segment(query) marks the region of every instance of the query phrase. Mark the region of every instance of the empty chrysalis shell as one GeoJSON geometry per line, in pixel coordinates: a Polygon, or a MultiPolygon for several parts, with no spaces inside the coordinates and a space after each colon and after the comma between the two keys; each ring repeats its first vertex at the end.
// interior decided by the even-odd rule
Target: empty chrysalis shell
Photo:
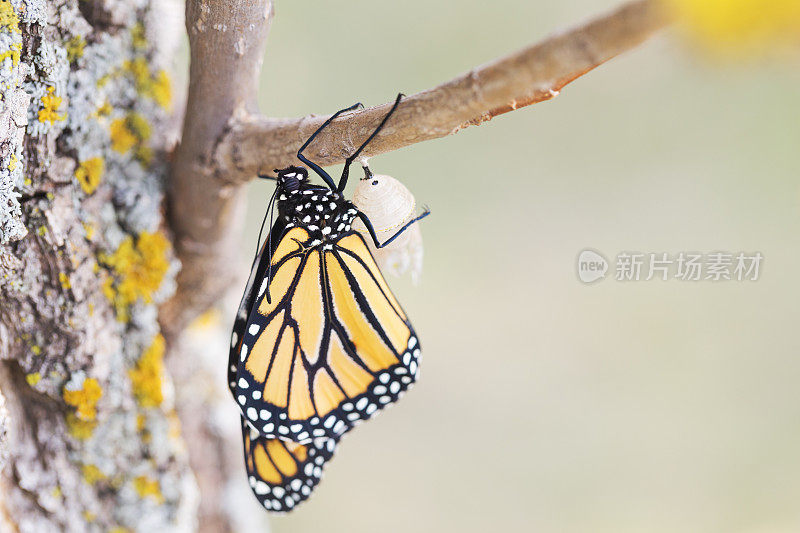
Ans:
{"type": "MultiPolygon", "coordinates": [[[[367,215],[373,226],[380,242],[384,242],[390,238],[404,225],[416,216],[416,203],[413,195],[403,184],[393,177],[386,175],[372,174],[368,167],[364,165],[365,177],[358,182],[352,200],[358,209],[367,215]]],[[[412,225],[388,245],[380,249],[376,249],[364,225],[360,220],[356,220],[353,227],[362,234],[381,269],[398,277],[410,270],[413,283],[417,283],[421,274],[423,257],[423,246],[420,225],[416,223],[412,225]]]]}

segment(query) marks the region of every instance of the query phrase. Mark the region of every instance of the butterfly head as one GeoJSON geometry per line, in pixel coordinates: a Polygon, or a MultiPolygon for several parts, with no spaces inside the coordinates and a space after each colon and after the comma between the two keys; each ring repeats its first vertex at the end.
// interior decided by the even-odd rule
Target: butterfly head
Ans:
{"type": "Polygon", "coordinates": [[[308,172],[304,167],[291,166],[283,169],[276,170],[277,174],[278,187],[286,192],[291,192],[300,189],[301,185],[308,181],[308,172]]]}

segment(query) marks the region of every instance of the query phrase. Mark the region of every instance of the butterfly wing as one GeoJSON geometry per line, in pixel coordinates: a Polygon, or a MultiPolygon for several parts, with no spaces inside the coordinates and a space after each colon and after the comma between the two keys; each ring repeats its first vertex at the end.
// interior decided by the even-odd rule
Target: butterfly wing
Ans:
{"type": "Polygon", "coordinates": [[[242,298],[239,305],[232,330],[227,373],[229,389],[235,398],[235,392],[239,355],[248,318],[256,301],[256,283],[260,284],[267,271],[268,262],[278,245],[281,237],[285,231],[285,223],[282,219],[278,219],[270,230],[270,232],[253,264],[242,298]]]}
{"type": "Polygon", "coordinates": [[[320,481],[324,465],[332,458],[338,442],[332,439],[318,439],[306,445],[265,438],[248,424],[243,416],[241,421],[245,464],[251,489],[258,500],[266,509],[275,512],[284,512],[292,510],[297,504],[308,499],[314,488],[320,481]]]}
{"type": "Polygon", "coordinates": [[[337,438],[358,423],[395,401],[417,379],[420,350],[417,337],[404,312],[389,289],[362,237],[355,232],[346,233],[334,243],[322,245],[301,228],[291,228],[285,234],[273,255],[273,278],[270,285],[271,301],[260,288],[243,334],[237,374],[235,395],[246,418],[265,437],[308,443],[314,438],[337,438]]]}

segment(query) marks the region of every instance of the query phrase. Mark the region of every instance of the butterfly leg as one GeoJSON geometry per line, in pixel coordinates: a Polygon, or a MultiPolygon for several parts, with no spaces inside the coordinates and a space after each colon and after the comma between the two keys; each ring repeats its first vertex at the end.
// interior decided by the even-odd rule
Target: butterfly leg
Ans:
{"type": "Polygon", "coordinates": [[[405,95],[399,92],[393,105],[384,117],[381,122],[373,132],[359,148],[349,157],[345,161],[344,168],[336,190],[341,193],[346,186],[349,174],[349,168],[353,161],[360,155],[363,150],[383,128],[389,119],[396,110],[401,100],[405,95]]]}
{"type": "Polygon", "coordinates": [[[428,216],[431,213],[429,209],[425,208],[423,213],[410,221],[400,228],[396,233],[383,243],[380,243],[376,234],[375,230],[366,214],[360,211],[358,211],[356,216],[361,219],[370,235],[377,249],[382,248],[391,243],[413,224],[428,216]]]}
{"type": "Polygon", "coordinates": [[[306,158],[302,153],[317,136],[324,129],[335,119],[342,114],[360,108],[364,108],[363,104],[359,102],[347,108],[338,111],[330,117],[312,134],[300,148],[297,153],[297,158],[317,173],[325,182],[331,190],[335,190],[335,184],[332,177],[324,170],[320,166],[306,158]]]}

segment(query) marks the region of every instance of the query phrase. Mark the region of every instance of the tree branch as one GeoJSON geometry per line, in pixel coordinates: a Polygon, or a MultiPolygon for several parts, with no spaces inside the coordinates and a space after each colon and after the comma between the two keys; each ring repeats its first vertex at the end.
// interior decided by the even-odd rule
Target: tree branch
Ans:
{"type": "Polygon", "coordinates": [[[239,240],[244,203],[243,187],[219,186],[218,170],[209,157],[233,116],[255,112],[258,80],[273,9],[272,0],[186,0],[186,23],[191,49],[190,76],[182,141],[176,152],[169,185],[169,215],[176,251],[183,265],[177,279],[177,294],[160,309],[160,322],[170,344],[169,370],[182,385],[176,395],[182,430],[201,495],[198,517],[198,531],[233,531],[224,493],[228,476],[236,471],[226,466],[227,449],[237,449],[241,444],[224,440],[237,433],[223,436],[208,413],[224,394],[215,387],[219,368],[214,360],[204,360],[199,356],[203,350],[190,344],[192,335],[179,335],[189,320],[207,308],[225,292],[236,277],[231,258],[239,258],[239,240]]]}
{"type": "Polygon", "coordinates": [[[173,299],[162,307],[160,315],[163,328],[169,336],[180,331],[190,319],[209,307],[228,287],[232,278],[227,269],[231,257],[237,258],[243,200],[241,187],[221,187],[217,178],[219,170],[209,157],[233,117],[255,112],[257,89],[266,40],[273,14],[273,0],[186,0],[186,25],[191,49],[190,76],[182,140],[176,151],[171,177],[169,201],[169,219],[175,235],[175,247],[183,266],[178,278],[178,291],[173,299]]]}
{"type": "MultiPolygon", "coordinates": [[[[624,51],[634,48],[668,23],[668,19],[655,0],[639,0],[624,5],[614,12],[474,69],[442,85],[413,95],[404,100],[387,126],[363,152],[366,157],[395,150],[408,145],[453,134],[471,125],[477,125],[507,112],[550,99],[567,84],[624,51]]],[[[264,173],[296,163],[296,151],[305,139],[324,122],[327,116],[310,116],[292,119],[275,119],[247,114],[235,121],[218,146],[214,159],[222,178],[235,183],[247,182],[260,172],[264,173]]],[[[388,110],[392,102],[347,115],[334,121],[321,137],[310,146],[305,155],[324,166],[342,162],[353,148],[341,139],[358,141],[367,137],[388,110]]]]}

